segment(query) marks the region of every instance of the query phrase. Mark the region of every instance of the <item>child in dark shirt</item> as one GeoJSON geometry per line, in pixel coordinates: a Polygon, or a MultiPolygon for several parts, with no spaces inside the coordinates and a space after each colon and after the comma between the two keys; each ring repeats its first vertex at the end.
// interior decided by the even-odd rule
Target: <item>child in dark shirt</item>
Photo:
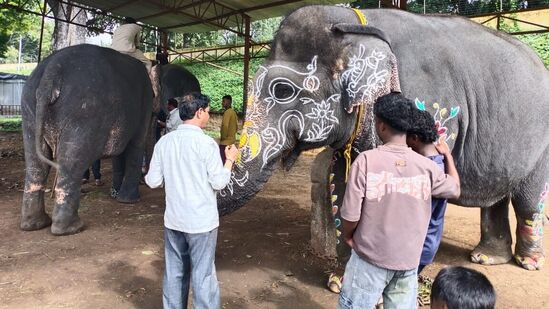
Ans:
{"type": "MultiPolygon", "coordinates": [[[[438,138],[434,120],[432,116],[429,112],[415,108],[415,106],[411,106],[411,112],[410,116],[411,122],[406,141],[408,145],[416,152],[432,160],[440,167],[442,171],[445,171],[445,163],[444,156],[439,153],[435,145],[438,138]]],[[[447,205],[447,200],[442,198],[432,198],[431,205],[431,216],[422,252],[418,269],[418,275],[422,271],[425,266],[432,263],[440,244],[443,232],[444,217],[447,205]]],[[[445,142],[441,140],[439,147],[449,148],[445,142]]]]}

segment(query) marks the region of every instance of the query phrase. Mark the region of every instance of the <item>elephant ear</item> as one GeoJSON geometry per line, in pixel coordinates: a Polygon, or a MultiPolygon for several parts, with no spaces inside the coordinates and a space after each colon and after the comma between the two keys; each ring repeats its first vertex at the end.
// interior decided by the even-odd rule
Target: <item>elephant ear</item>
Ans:
{"type": "Polygon", "coordinates": [[[347,57],[346,66],[340,76],[340,82],[343,88],[342,101],[347,112],[352,113],[355,106],[363,104],[367,106],[373,105],[376,99],[381,96],[391,92],[401,92],[396,57],[392,50],[390,41],[387,35],[381,30],[375,27],[352,24],[339,23],[332,26],[332,31],[337,34],[348,35],[362,35],[373,38],[373,40],[358,40],[354,37],[351,41],[351,48],[344,49],[347,53],[342,57],[347,57]]]}

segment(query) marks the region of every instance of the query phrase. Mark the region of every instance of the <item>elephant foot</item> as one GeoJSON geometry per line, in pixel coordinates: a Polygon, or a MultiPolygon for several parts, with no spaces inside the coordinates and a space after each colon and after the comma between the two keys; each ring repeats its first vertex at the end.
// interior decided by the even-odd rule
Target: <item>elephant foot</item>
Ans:
{"type": "Polygon", "coordinates": [[[327,286],[331,292],[338,294],[341,292],[342,284],[342,280],[343,278],[336,275],[337,274],[331,273],[328,280],[327,286]]]}
{"type": "Polygon", "coordinates": [[[20,229],[26,231],[30,231],[42,229],[52,224],[52,221],[50,217],[44,212],[41,213],[41,214],[35,217],[32,217],[24,216],[28,218],[26,218],[21,220],[20,229]]]}
{"type": "Polygon", "coordinates": [[[57,222],[54,222],[51,227],[51,233],[54,235],[58,236],[69,235],[78,233],[84,229],[84,224],[82,220],[77,216],[76,215],[76,219],[71,220],[69,224],[57,222]]]}
{"type": "Polygon", "coordinates": [[[470,257],[472,262],[484,265],[491,265],[504,264],[510,261],[512,258],[511,248],[497,248],[480,244],[471,252],[470,257]]]}
{"type": "Polygon", "coordinates": [[[514,257],[517,264],[525,269],[530,271],[537,270],[541,270],[544,264],[545,260],[544,255],[542,254],[537,255],[533,256],[521,256],[517,254],[514,257]]]}
{"type": "Polygon", "coordinates": [[[140,200],[139,198],[131,199],[132,198],[127,198],[127,199],[120,196],[119,195],[116,199],[119,203],[128,204],[134,204],[139,202],[140,200]]]}
{"type": "Polygon", "coordinates": [[[137,203],[141,200],[140,199],[138,191],[130,192],[129,192],[122,190],[118,191],[113,188],[111,188],[111,197],[115,198],[119,203],[129,204],[133,204],[137,203]]]}

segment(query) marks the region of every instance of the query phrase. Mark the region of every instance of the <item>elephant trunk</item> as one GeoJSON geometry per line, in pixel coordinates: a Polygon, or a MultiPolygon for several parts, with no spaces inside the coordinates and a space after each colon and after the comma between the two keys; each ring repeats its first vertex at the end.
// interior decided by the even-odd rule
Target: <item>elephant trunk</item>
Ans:
{"type": "Polygon", "coordinates": [[[283,157],[284,151],[289,147],[284,147],[292,144],[286,138],[282,138],[279,132],[274,131],[266,124],[261,121],[255,121],[247,119],[244,124],[239,144],[240,154],[237,160],[229,183],[226,187],[218,193],[218,208],[221,216],[233,212],[241,207],[261,190],[272,174],[276,163],[283,157]]]}
{"type": "Polygon", "coordinates": [[[275,161],[263,167],[253,164],[237,164],[233,171],[230,182],[227,187],[219,192],[217,201],[220,215],[225,215],[231,213],[243,206],[262,189],[265,184],[273,173],[275,161]]]}

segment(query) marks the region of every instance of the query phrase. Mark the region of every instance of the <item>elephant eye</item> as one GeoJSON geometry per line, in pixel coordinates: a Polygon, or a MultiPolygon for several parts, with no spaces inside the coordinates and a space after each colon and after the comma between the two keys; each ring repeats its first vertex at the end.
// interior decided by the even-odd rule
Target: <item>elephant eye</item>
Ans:
{"type": "Polygon", "coordinates": [[[275,100],[282,104],[288,103],[294,100],[297,95],[296,88],[290,81],[280,80],[270,84],[272,85],[270,90],[271,94],[275,100]]]}

